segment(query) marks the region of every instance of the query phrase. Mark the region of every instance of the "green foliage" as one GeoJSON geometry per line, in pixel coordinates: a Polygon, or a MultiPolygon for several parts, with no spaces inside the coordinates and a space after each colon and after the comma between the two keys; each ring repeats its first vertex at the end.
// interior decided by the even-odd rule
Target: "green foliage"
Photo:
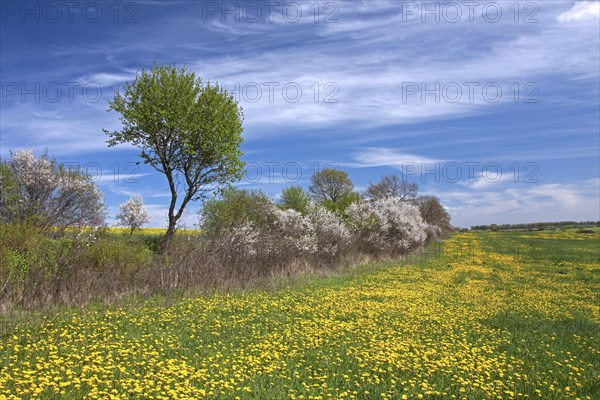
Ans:
{"type": "Polygon", "coordinates": [[[231,187],[224,190],[220,198],[215,198],[206,202],[200,214],[202,222],[201,227],[202,231],[210,236],[216,235],[217,236],[222,235],[234,228],[246,224],[252,224],[259,227],[271,222],[272,214],[268,210],[273,207],[272,201],[263,193],[259,191],[254,191],[242,190],[231,187]]]}
{"type": "Polygon", "coordinates": [[[4,275],[8,277],[9,279],[13,277],[21,281],[25,279],[27,275],[28,271],[29,261],[25,255],[17,251],[8,249],[8,250],[3,251],[2,257],[3,261],[3,267],[2,265],[4,275]]]}
{"type": "Polygon", "coordinates": [[[18,204],[20,196],[18,185],[15,175],[8,163],[2,162],[0,165],[0,223],[5,223],[10,221],[17,212],[18,204]]]}
{"type": "Polygon", "coordinates": [[[140,242],[131,242],[123,240],[115,240],[108,239],[99,241],[90,246],[85,253],[84,257],[86,265],[96,269],[113,269],[123,274],[127,273],[140,268],[146,268],[151,265],[153,258],[153,252],[140,242]]]}
{"type": "Polygon", "coordinates": [[[349,177],[347,172],[332,168],[330,169],[324,169],[320,171],[316,171],[311,178],[311,185],[309,188],[309,192],[312,198],[319,203],[328,200],[334,203],[336,203],[346,196],[352,193],[354,186],[349,177]]]}
{"type": "Polygon", "coordinates": [[[70,253],[73,247],[73,240],[68,237],[53,238],[35,226],[24,224],[7,224],[2,226],[0,237],[0,261],[0,279],[16,279],[21,282],[27,279],[28,275],[33,272],[39,273],[49,278],[61,272],[62,262],[70,253]]]}
{"type": "Polygon", "coordinates": [[[554,229],[562,230],[578,228],[600,227],[600,221],[586,221],[582,222],[566,221],[560,222],[543,222],[533,223],[511,224],[504,224],[498,225],[494,224],[490,225],[479,225],[471,226],[471,230],[490,230],[494,229],[498,231],[527,231],[550,230],[556,230],[554,229]]]}
{"type": "Polygon", "coordinates": [[[336,169],[324,169],[314,173],[311,178],[311,185],[309,189],[310,196],[318,203],[332,211],[342,215],[347,207],[353,202],[361,200],[361,196],[353,191],[354,186],[349,177],[347,172],[336,169]]]}
{"type": "Polygon", "coordinates": [[[144,244],[147,248],[153,252],[157,253],[160,251],[161,247],[162,239],[162,235],[158,235],[154,234],[155,235],[140,235],[140,239],[144,244]]]}
{"type": "Polygon", "coordinates": [[[169,226],[167,237],[171,236],[188,202],[204,198],[207,193],[242,177],[244,164],[240,159],[241,155],[243,113],[232,95],[217,84],[203,84],[193,71],[174,66],[154,66],[150,71],[142,70],[133,83],[127,85],[124,94],[117,93],[113,101],[109,102],[109,109],[121,113],[122,130],[114,132],[105,131],[109,137],[109,147],[122,143],[130,143],[139,148],[141,159],[166,176],[171,194],[169,210],[169,226]],[[184,192],[180,193],[180,184],[184,192]]]}
{"type": "Polygon", "coordinates": [[[297,211],[303,214],[305,214],[308,207],[310,203],[310,198],[308,194],[299,186],[292,186],[283,190],[280,199],[279,204],[282,209],[292,209],[297,211]]]}
{"type": "Polygon", "coordinates": [[[332,200],[327,199],[321,202],[321,205],[333,212],[341,216],[344,216],[346,210],[352,203],[362,201],[362,197],[359,193],[355,192],[347,193],[335,202],[331,201],[332,200]]]}

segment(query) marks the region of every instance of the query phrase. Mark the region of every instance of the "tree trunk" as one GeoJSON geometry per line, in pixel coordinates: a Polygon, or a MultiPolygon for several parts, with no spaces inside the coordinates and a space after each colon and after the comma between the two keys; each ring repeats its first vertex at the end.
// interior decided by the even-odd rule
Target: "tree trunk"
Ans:
{"type": "Polygon", "coordinates": [[[167,169],[165,165],[165,173],[167,177],[171,194],[171,199],[169,208],[168,213],[168,228],[162,244],[161,252],[164,252],[169,242],[170,242],[174,235],[178,218],[175,212],[177,197],[178,197],[176,188],[175,184],[171,170],[167,169]]]}
{"type": "Polygon", "coordinates": [[[176,228],[176,222],[178,221],[170,216],[169,219],[169,225],[165,236],[163,242],[163,251],[164,251],[167,245],[171,240],[174,236],[174,235],[176,228]]]}

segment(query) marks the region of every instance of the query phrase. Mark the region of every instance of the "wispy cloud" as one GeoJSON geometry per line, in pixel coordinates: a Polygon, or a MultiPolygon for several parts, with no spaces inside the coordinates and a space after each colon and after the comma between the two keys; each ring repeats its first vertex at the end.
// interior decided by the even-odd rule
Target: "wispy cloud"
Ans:
{"type": "MultiPolygon", "coordinates": [[[[546,179],[540,184],[526,186],[504,176],[493,184],[478,175],[474,181],[461,180],[453,185],[423,185],[422,191],[436,191],[461,224],[507,220],[591,217],[596,214],[598,193],[586,179],[598,177],[600,50],[599,2],[585,1],[520,2],[518,16],[511,2],[494,2],[503,7],[503,17],[493,24],[483,18],[480,5],[470,22],[466,8],[459,20],[452,23],[430,14],[424,24],[420,13],[408,13],[402,2],[391,0],[333,1],[334,9],[323,10],[326,2],[316,2],[321,12],[315,22],[314,2],[297,2],[304,18],[292,24],[280,13],[289,2],[279,2],[272,20],[234,22],[232,14],[223,23],[221,13],[205,19],[202,2],[178,1],[139,1],[138,23],[124,24],[108,20],[96,25],[80,21],[72,24],[23,24],[17,19],[2,26],[2,110],[0,121],[0,143],[3,158],[9,149],[46,148],[61,161],[98,162],[103,170],[122,158],[138,161],[137,153],[130,144],[108,149],[102,129],[119,130],[118,115],[105,109],[116,88],[133,79],[138,69],[151,67],[153,63],[187,65],[206,81],[219,82],[236,95],[245,111],[246,160],[299,161],[307,171],[314,162],[328,160],[349,171],[358,188],[386,173],[398,172],[404,164],[434,165],[464,160],[495,161],[507,166],[515,162],[539,162],[546,179]],[[44,93],[47,83],[63,88],[59,101],[50,101],[51,92],[44,93]],[[495,102],[482,92],[488,84],[501,93],[495,102]],[[332,12],[337,22],[322,20],[332,12]],[[71,94],[66,84],[79,83],[71,94]],[[457,86],[462,93],[454,102],[457,86]]],[[[99,179],[111,207],[136,191],[152,200],[154,224],[164,223],[165,180],[156,173],[139,170],[140,186],[110,184],[108,175],[99,179]]],[[[273,197],[290,182],[262,177],[257,183],[241,182],[244,188],[262,188],[273,197]]],[[[241,2],[227,2],[227,7],[240,7],[241,2]]],[[[298,184],[307,185],[308,174],[298,184]]]]}
{"type": "Polygon", "coordinates": [[[351,166],[355,168],[370,167],[375,167],[386,166],[400,168],[409,164],[418,164],[418,165],[437,162],[441,161],[418,155],[403,153],[394,149],[386,148],[368,148],[354,154],[353,157],[356,162],[352,163],[345,163],[341,165],[351,166]]]}

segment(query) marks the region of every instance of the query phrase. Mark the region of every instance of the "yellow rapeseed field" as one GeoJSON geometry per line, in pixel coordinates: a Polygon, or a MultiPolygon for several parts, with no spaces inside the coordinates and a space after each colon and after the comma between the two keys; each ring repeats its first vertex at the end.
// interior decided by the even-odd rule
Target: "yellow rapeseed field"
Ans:
{"type": "Polygon", "coordinates": [[[445,243],[442,255],[421,263],[405,264],[275,292],[261,291],[181,299],[169,304],[156,298],[136,307],[89,308],[77,311],[60,311],[54,316],[11,328],[0,340],[0,399],[58,398],[95,399],[197,399],[201,398],[248,399],[498,399],[529,398],[552,399],[600,399],[600,274],[600,263],[592,258],[560,258],[560,254],[577,254],[575,244],[584,246],[591,255],[599,235],[570,237],[572,233],[509,234],[459,233],[445,243]],[[545,260],[534,258],[548,241],[548,249],[564,246],[565,250],[545,260]],[[505,250],[516,244],[522,247],[518,253],[505,250]]]}

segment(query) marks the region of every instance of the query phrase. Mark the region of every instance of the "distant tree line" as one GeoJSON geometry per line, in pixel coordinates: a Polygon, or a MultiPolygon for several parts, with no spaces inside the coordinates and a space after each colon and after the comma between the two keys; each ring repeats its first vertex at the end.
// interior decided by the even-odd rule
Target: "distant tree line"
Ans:
{"type": "Polygon", "coordinates": [[[568,221],[563,221],[561,222],[540,222],[532,223],[510,224],[501,224],[479,225],[471,226],[471,230],[482,231],[530,231],[545,230],[566,229],[573,228],[596,227],[600,226],[600,221],[586,221],[582,222],[568,221]]]}

